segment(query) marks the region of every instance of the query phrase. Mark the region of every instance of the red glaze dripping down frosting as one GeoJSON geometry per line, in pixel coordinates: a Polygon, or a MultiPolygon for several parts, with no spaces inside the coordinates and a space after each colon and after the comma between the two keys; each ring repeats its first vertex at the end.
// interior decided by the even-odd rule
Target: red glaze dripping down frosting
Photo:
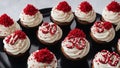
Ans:
{"type": "Polygon", "coordinates": [[[34,54],[35,58],[38,62],[47,63],[48,63],[48,64],[52,62],[54,57],[52,53],[51,55],[51,52],[46,48],[44,49],[42,49],[37,52],[34,54]]]}
{"type": "Polygon", "coordinates": [[[108,10],[111,11],[116,12],[120,12],[120,4],[115,1],[112,1],[107,7],[108,10]]]}
{"type": "Polygon", "coordinates": [[[23,10],[25,14],[30,15],[30,16],[34,15],[38,12],[38,8],[37,10],[33,5],[29,4],[25,7],[27,8],[23,8],[25,9],[23,10]]]}
{"type": "Polygon", "coordinates": [[[26,38],[26,34],[22,31],[20,30],[18,30],[14,32],[13,36],[11,35],[8,36],[6,40],[7,43],[13,44],[19,39],[23,40],[24,39],[26,38]],[[12,40],[10,39],[13,38],[12,40]]]}
{"type": "Polygon", "coordinates": [[[96,31],[99,33],[105,32],[104,31],[105,29],[108,30],[111,28],[112,28],[112,24],[109,22],[95,22],[96,31]]]}
{"type": "Polygon", "coordinates": [[[44,34],[51,33],[49,34],[54,35],[56,33],[57,29],[57,25],[55,24],[50,25],[48,22],[45,22],[41,25],[46,27],[42,29],[42,31],[44,34]]]}
{"type": "Polygon", "coordinates": [[[68,12],[72,9],[71,8],[67,2],[65,1],[63,1],[59,3],[56,8],[59,10],[63,11],[64,12],[68,12]]]}
{"type": "Polygon", "coordinates": [[[107,63],[112,66],[116,66],[118,63],[120,59],[120,56],[116,53],[114,52],[110,53],[110,52],[106,50],[102,50],[101,53],[103,59],[99,59],[99,63],[100,61],[102,64],[106,64],[107,63]]]}
{"type": "Polygon", "coordinates": [[[92,6],[86,1],[83,1],[80,5],[79,9],[84,12],[86,13],[92,10],[92,6]]]}
{"type": "Polygon", "coordinates": [[[8,27],[12,25],[13,23],[14,25],[14,21],[6,14],[2,14],[4,15],[1,15],[0,20],[0,24],[6,26],[4,27],[8,27]]]}
{"type": "Polygon", "coordinates": [[[84,49],[86,42],[84,38],[86,37],[85,33],[81,30],[77,28],[75,28],[75,29],[70,31],[67,37],[70,43],[71,41],[72,44],[65,45],[68,47],[66,48],[71,48],[71,49],[75,47],[80,50],[83,49],[84,49]]]}

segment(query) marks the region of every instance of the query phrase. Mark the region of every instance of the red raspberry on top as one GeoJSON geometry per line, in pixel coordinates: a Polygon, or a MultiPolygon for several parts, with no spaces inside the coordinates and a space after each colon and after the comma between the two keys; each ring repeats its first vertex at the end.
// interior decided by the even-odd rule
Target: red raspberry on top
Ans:
{"type": "Polygon", "coordinates": [[[105,29],[110,30],[108,29],[112,28],[112,24],[109,22],[104,22],[103,26],[104,26],[105,29]]]}
{"type": "Polygon", "coordinates": [[[27,8],[23,8],[25,9],[23,10],[25,14],[30,15],[31,15],[31,16],[36,14],[38,12],[38,8],[37,10],[33,5],[29,4],[25,7],[27,8]]]}
{"type": "Polygon", "coordinates": [[[71,8],[67,2],[65,1],[63,1],[59,3],[56,8],[59,10],[63,11],[64,12],[68,12],[72,9],[71,8]]]}
{"type": "Polygon", "coordinates": [[[44,49],[42,49],[37,52],[34,54],[35,58],[38,62],[47,63],[49,63],[47,64],[51,63],[54,57],[52,53],[46,48],[44,49]]]}
{"type": "Polygon", "coordinates": [[[86,13],[92,10],[92,6],[86,1],[82,1],[84,2],[81,2],[79,9],[84,12],[86,13]]]}
{"type": "Polygon", "coordinates": [[[18,38],[21,39],[25,39],[26,38],[26,34],[21,30],[17,30],[14,32],[16,36],[17,34],[18,36],[18,38]]]}
{"type": "Polygon", "coordinates": [[[120,4],[115,1],[112,1],[111,3],[107,5],[107,9],[110,11],[116,12],[120,12],[120,4]]]}
{"type": "Polygon", "coordinates": [[[1,15],[0,20],[0,24],[6,26],[4,27],[8,27],[12,25],[13,23],[14,25],[14,21],[6,14],[2,14],[4,15],[1,15]]]}

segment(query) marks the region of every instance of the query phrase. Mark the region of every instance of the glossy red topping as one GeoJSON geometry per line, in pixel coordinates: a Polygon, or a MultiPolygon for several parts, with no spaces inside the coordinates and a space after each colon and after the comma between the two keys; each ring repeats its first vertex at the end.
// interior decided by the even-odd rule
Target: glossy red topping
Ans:
{"type": "Polygon", "coordinates": [[[108,10],[111,11],[116,12],[120,12],[120,4],[115,1],[112,1],[107,7],[108,10]]]}
{"type": "Polygon", "coordinates": [[[81,37],[85,38],[86,37],[85,33],[81,30],[77,28],[76,28],[72,30],[71,30],[68,35],[69,38],[69,36],[72,37],[70,36],[77,37],[81,37]]]}
{"type": "Polygon", "coordinates": [[[8,27],[12,25],[13,23],[14,25],[14,21],[6,14],[2,14],[4,15],[1,15],[0,20],[0,24],[6,26],[4,27],[8,27]]]}
{"type": "Polygon", "coordinates": [[[84,12],[86,13],[92,10],[92,6],[86,1],[82,1],[84,2],[81,2],[79,9],[84,12]]]}
{"type": "Polygon", "coordinates": [[[55,24],[50,24],[47,22],[45,22],[41,25],[45,28],[42,29],[42,31],[44,34],[51,33],[49,34],[54,35],[56,33],[57,29],[57,25],[55,24]]]}
{"type": "Polygon", "coordinates": [[[111,28],[112,28],[112,24],[109,22],[95,22],[96,31],[99,33],[105,32],[104,31],[105,29],[108,30],[111,28]]]}
{"type": "Polygon", "coordinates": [[[23,10],[25,14],[30,15],[31,15],[31,16],[36,14],[38,12],[38,8],[37,10],[33,5],[29,4],[25,7],[27,8],[23,8],[25,9],[23,10]]]}
{"type": "Polygon", "coordinates": [[[114,52],[110,53],[110,52],[106,50],[102,50],[101,53],[102,57],[99,58],[99,62],[104,63],[102,64],[107,64],[107,63],[112,66],[116,66],[119,62],[120,60],[120,56],[116,53],[114,52]]]}
{"type": "Polygon", "coordinates": [[[16,30],[12,36],[12,34],[7,37],[6,42],[12,44],[13,45],[18,39],[22,39],[22,40],[26,38],[26,34],[22,31],[21,30],[17,30],[17,32],[16,30]]]}
{"type": "Polygon", "coordinates": [[[65,1],[63,1],[59,3],[56,8],[59,10],[63,11],[64,12],[68,12],[72,9],[71,8],[67,2],[65,1]]]}
{"type": "Polygon", "coordinates": [[[34,54],[35,58],[38,62],[46,63],[50,64],[53,60],[54,57],[52,53],[46,48],[44,49],[42,49],[37,52],[34,54]]]}

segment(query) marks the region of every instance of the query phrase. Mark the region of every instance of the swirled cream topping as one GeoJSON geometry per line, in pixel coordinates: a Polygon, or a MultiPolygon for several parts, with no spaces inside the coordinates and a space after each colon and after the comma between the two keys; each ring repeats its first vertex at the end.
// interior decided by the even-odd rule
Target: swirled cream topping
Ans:
{"type": "Polygon", "coordinates": [[[120,21],[120,12],[116,12],[110,11],[106,8],[105,8],[102,13],[102,15],[105,21],[108,21],[114,24],[115,25],[117,25],[120,21]]]}
{"type": "Polygon", "coordinates": [[[62,42],[61,44],[62,46],[63,52],[71,58],[74,59],[78,59],[82,58],[88,54],[90,48],[90,44],[89,43],[86,39],[85,36],[86,38],[86,36],[83,31],[77,28],[76,28],[72,30],[71,30],[67,36],[62,42]]]}
{"type": "Polygon", "coordinates": [[[85,1],[81,2],[81,3],[77,8],[75,11],[75,16],[80,20],[86,21],[92,23],[94,20],[95,22],[96,16],[96,14],[92,8],[92,6],[86,1],[85,1]]]}
{"type": "Polygon", "coordinates": [[[97,53],[94,58],[93,61],[93,67],[96,68],[120,68],[120,56],[116,53],[114,52],[110,53],[110,52],[106,50],[102,50],[102,51],[97,53]]]}
{"type": "Polygon", "coordinates": [[[120,49],[120,39],[118,39],[118,44],[117,42],[118,48],[119,51],[120,49]]]}
{"type": "Polygon", "coordinates": [[[15,32],[11,34],[6,37],[5,38],[3,41],[5,50],[10,53],[14,55],[17,55],[21,53],[25,53],[29,48],[30,46],[30,42],[29,38],[25,35],[25,33],[20,30],[19,30],[15,31],[15,32]]]}
{"type": "Polygon", "coordinates": [[[109,22],[97,22],[92,26],[91,31],[92,35],[97,39],[101,41],[109,42],[114,39],[115,35],[115,31],[111,23],[109,22]]]}
{"type": "Polygon", "coordinates": [[[61,11],[57,9],[55,8],[57,7],[53,7],[51,13],[51,17],[55,20],[62,23],[67,22],[71,22],[73,20],[74,16],[72,12],[73,11],[65,12],[61,11]]]}
{"type": "Polygon", "coordinates": [[[31,16],[32,15],[26,15],[23,11],[20,15],[20,20],[21,20],[23,25],[25,25],[29,27],[34,27],[38,25],[42,22],[43,18],[42,14],[38,11],[36,14],[31,16]]]}
{"type": "Polygon", "coordinates": [[[44,41],[48,43],[54,43],[56,41],[60,40],[62,36],[62,32],[61,28],[57,25],[51,22],[50,23],[46,22],[44,22],[40,27],[39,25],[38,33],[39,34],[37,34],[39,39],[44,41]]]}
{"type": "Polygon", "coordinates": [[[27,64],[28,64],[28,68],[57,68],[57,60],[55,56],[52,52],[45,52],[45,49],[42,49],[42,50],[38,50],[32,53],[31,55],[29,56],[27,64]],[[36,53],[38,54],[36,55],[36,53]],[[37,56],[38,58],[36,58],[37,56]],[[45,52],[45,53],[44,52],[45,52]],[[44,53],[44,54],[43,53],[44,53]]]}

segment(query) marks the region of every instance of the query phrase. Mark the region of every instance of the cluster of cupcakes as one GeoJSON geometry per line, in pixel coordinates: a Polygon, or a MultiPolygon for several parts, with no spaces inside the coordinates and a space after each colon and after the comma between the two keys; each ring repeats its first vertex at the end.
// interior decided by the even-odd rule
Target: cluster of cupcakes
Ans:
{"type": "MultiPolygon", "coordinates": [[[[120,19],[120,4],[115,1],[113,1],[103,10],[102,17],[100,21],[96,21],[96,19],[97,15],[92,6],[89,2],[85,1],[81,2],[73,14],[71,7],[66,1],[62,1],[52,8],[50,18],[52,22],[43,22],[43,16],[41,12],[34,6],[30,4],[27,5],[22,11],[20,15],[20,23],[18,23],[14,21],[6,14],[1,15],[0,18],[0,37],[3,38],[4,48],[4,50],[8,55],[16,57],[16,56],[20,56],[27,52],[29,50],[30,46],[31,43],[29,38],[22,29],[23,27],[28,30],[33,29],[37,26],[37,30],[36,34],[35,34],[39,41],[44,45],[54,45],[60,41],[61,45],[61,51],[66,58],[70,60],[79,60],[85,57],[89,53],[90,49],[90,44],[89,40],[86,39],[86,35],[81,29],[77,28],[71,29],[65,38],[61,41],[61,39],[64,34],[62,27],[64,26],[69,28],[74,19],[75,18],[77,25],[81,25],[81,24],[85,25],[93,23],[90,30],[90,34],[94,41],[100,44],[103,43],[108,43],[112,41],[115,37],[116,33],[113,25],[117,25],[116,30],[118,30],[120,26],[119,27],[120,19]]],[[[28,68],[57,68],[57,59],[54,53],[52,53],[49,49],[45,48],[37,50],[31,54],[28,58],[27,62],[28,68]]],[[[95,68],[109,68],[107,67],[114,68],[119,68],[120,66],[120,55],[114,52],[110,53],[110,52],[106,50],[102,50],[102,51],[97,53],[94,58],[93,60],[92,67],[95,68]]],[[[120,40],[118,40],[117,47],[118,53],[120,53],[120,40]]]]}

